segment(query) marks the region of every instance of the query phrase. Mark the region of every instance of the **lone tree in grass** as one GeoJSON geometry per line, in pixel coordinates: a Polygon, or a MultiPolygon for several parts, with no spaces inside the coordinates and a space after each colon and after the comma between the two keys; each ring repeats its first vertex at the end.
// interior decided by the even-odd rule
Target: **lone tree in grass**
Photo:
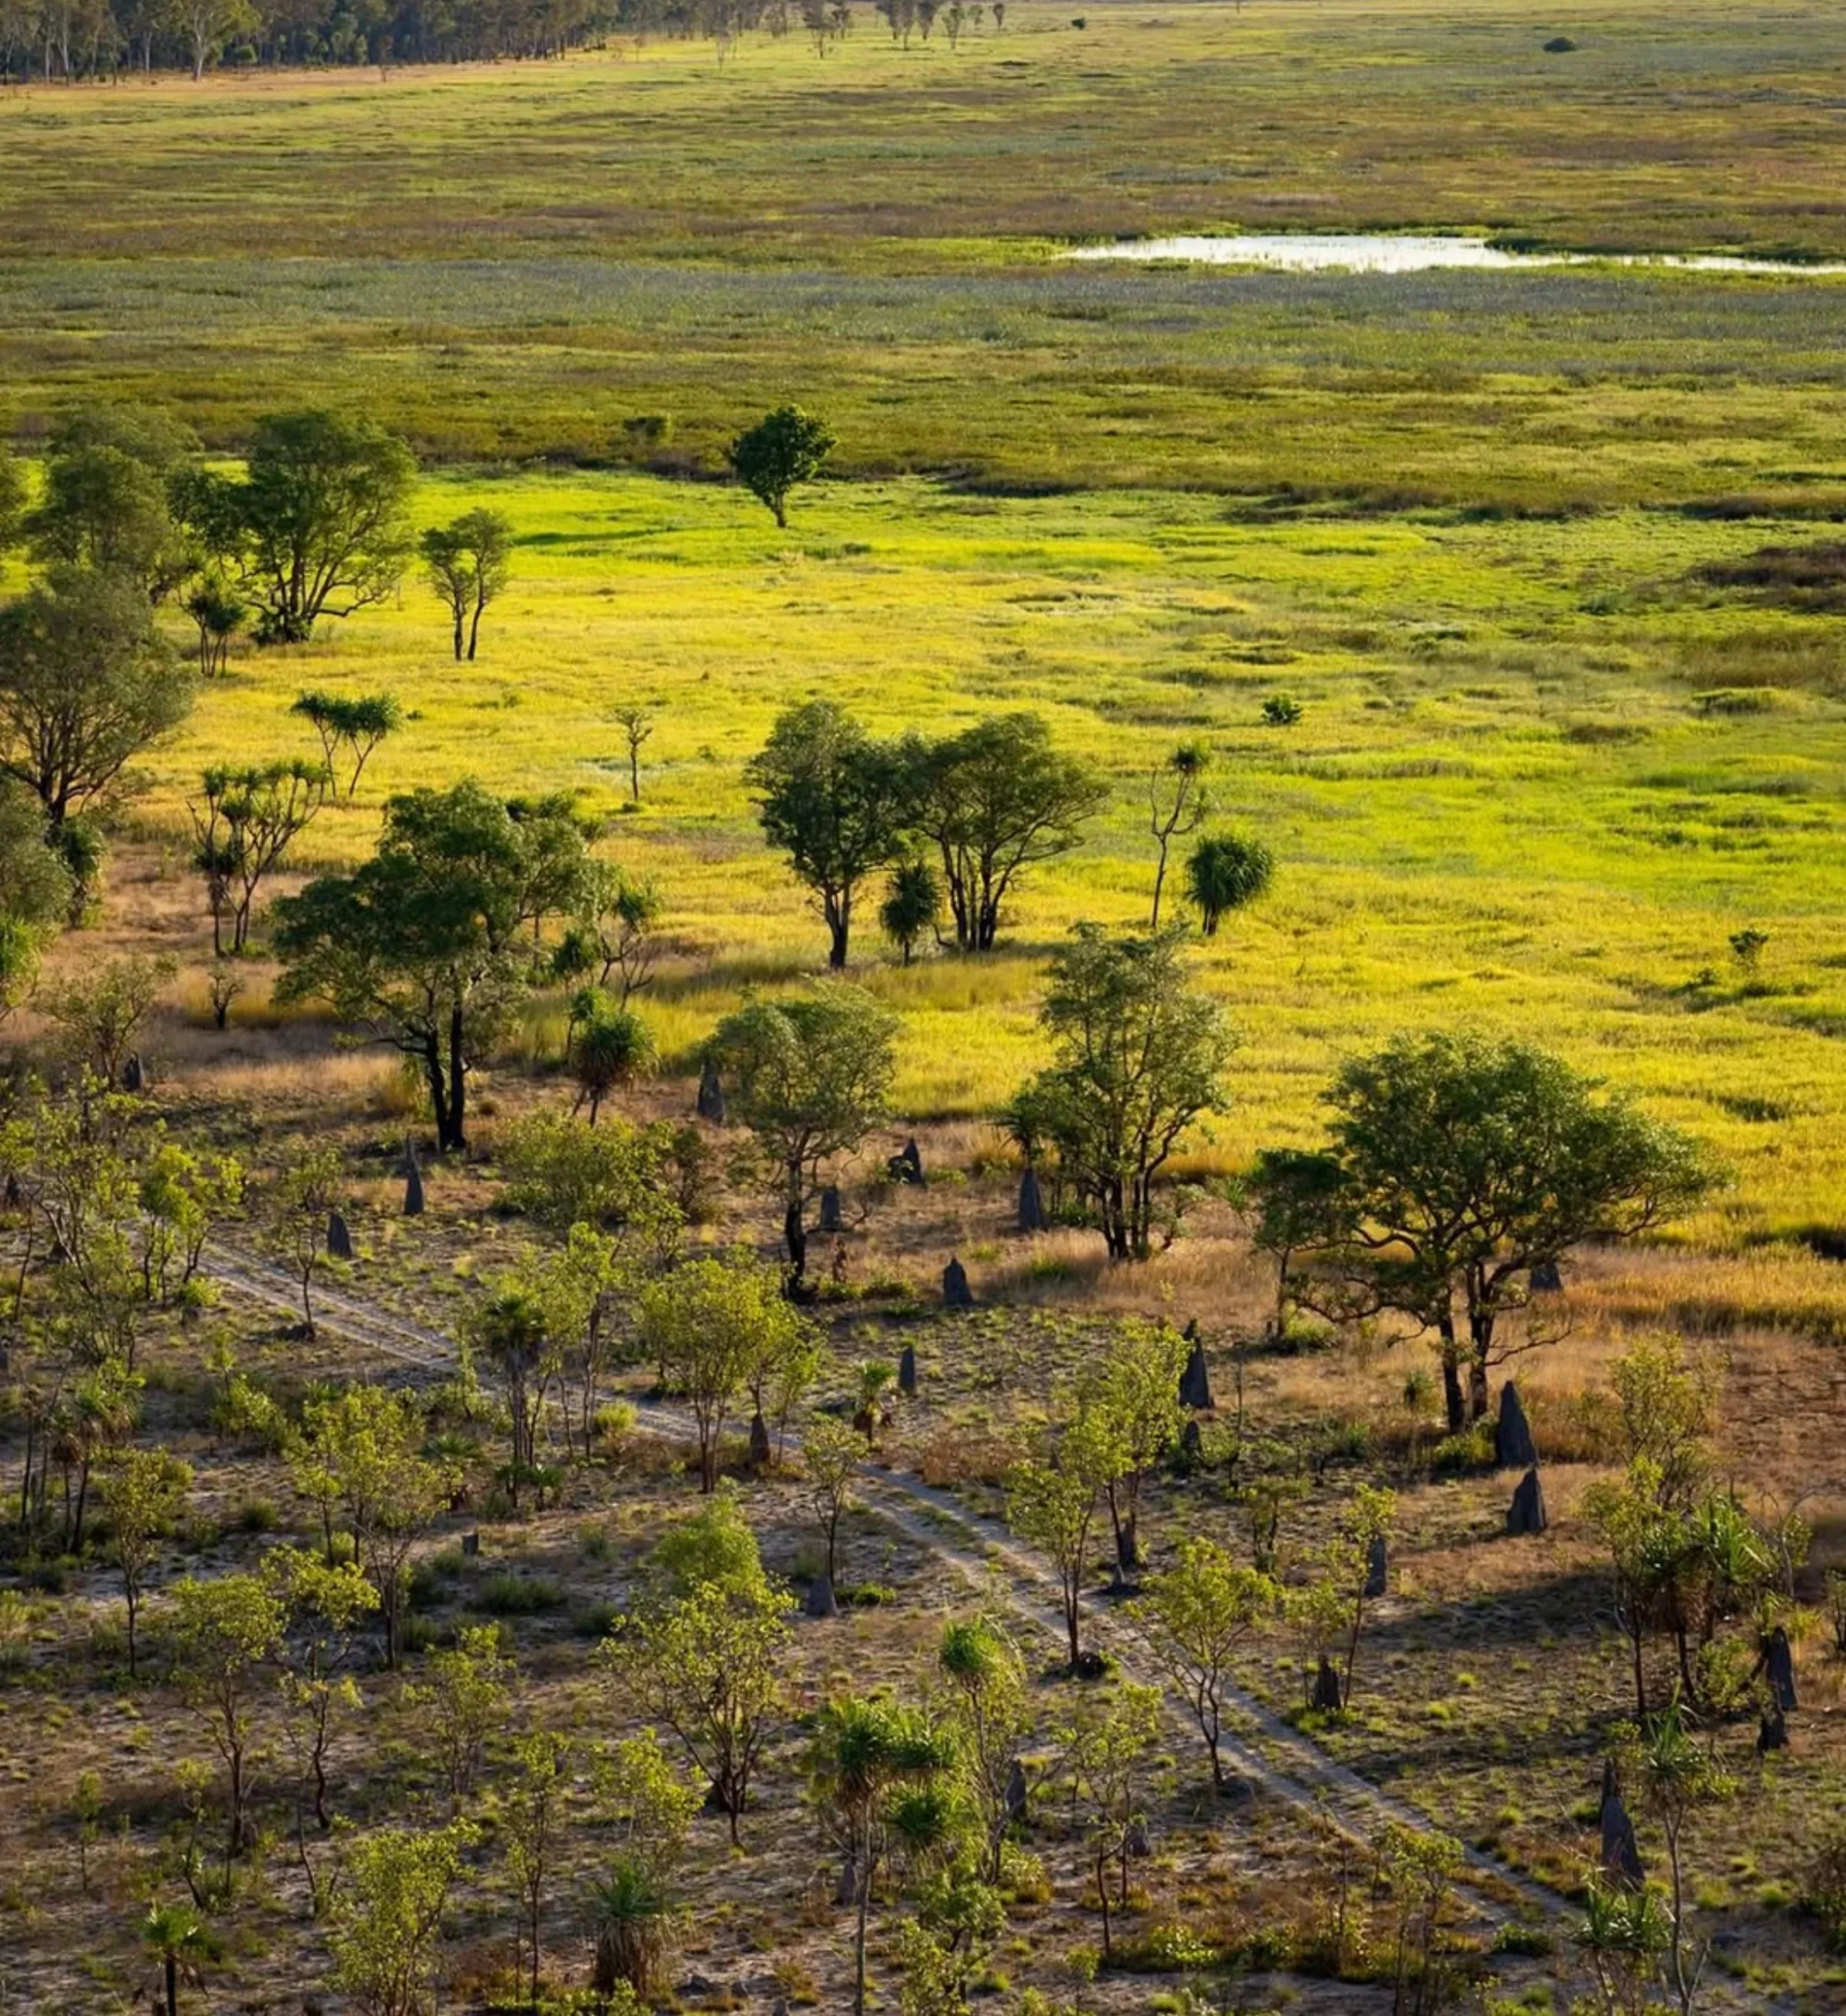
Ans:
{"type": "Polygon", "coordinates": [[[1225,834],[1207,836],[1194,849],[1186,864],[1187,892],[1199,914],[1201,931],[1207,937],[1214,936],[1223,916],[1255,900],[1266,891],[1273,878],[1274,862],[1271,850],[1259,840],[1225,834]]]}
{"type": "Polygon", "coordinates": [[[778,407],[731,443],[727,458],[740,480],[772,513],[779,528],[787,526],[787,498],[795,487],[813,480],[819,473],[836,443],[836,436],[825,422],[794,406],[778,407]]]}
{"type": "Polygon", "coordinates": [[[1210,765],[1210,751],[1203,741],[1188,740],[1153,767],[1149,777],[1149,828],[1157,848],[1157,868],[1149,928],[1158,929],[1170,848],[1174,839],[1194,832],[1210,813],[1211,802],[1207,780],[1210,765]]]}
{"type": "Polygon", "coordinates": [[[587,1104],[589,1125],[595,1126],[602,1102],[617,1089],[631,1084],[650,1068],[655,1054],[651,1036],[639,1016],[596,988],[582,990],[573,1002],[569,1062],[578,1089],[573,1114],[587,1104]]]}
{"type": "Polygon", "coordinates": [[[1091,764],[1055,748],[1046,723],[1036,715],[1022,712],[987,718],[958,734],[933,742],[913,736],[903,744],[907,823],[938,850],[956,944],[965,951],[988,951],[995,943],[1006,900],[1019,876],[1030,866],[1058,858],[1081,845],[1084,825],[1108,802],[1107,781],[1091,764]]]}
{"type": "Polygon", "coordinates": [[[780,1199],[791,1289],[799,1290],[804,1279],[807,1248],[805,1211],[824,1186],[825,1170],[836,1158],[854,1151],[885,1115],[894,1067],[895,1017],[870,995],[841,981],[817,984],[807,993],[774,1000],[754,1000],[720,1023],[710,1052],[731,1081],[730,1113],[754,1135],[771,1185],[780,1199]]]}
{"type": "Polygon", "coordinates": [[[1319,1151],[1266,1151],[1251,1181],[1259,1247],[1290,1255],[1286,1292],[1301,1304],[1341,1321],[1393,1313],[1437,1336],[1450,1432],[1487,1413],[1490,1366],[1545,1340],[1540,1331],[1507,1342],[1501,1319],[1529,1307],[1532,1269],[1556,1266],[1580,1245],[1637,1237],[1692,1208],[1711,1191],[1717,1172],[1700,1146],[1677,1129],[1650,1119],[1550,1053],[1527,1043],[1466,1035],[1404,1036],[1343,1067],[1325,1095],[1333,1115],[1328,1144],[1319,1151]]]}
{"type": "Polygon", "coordinates": [[[888,938],[899,948],[903,965],[910,965],[917,942],[935,928],[942,907],[941,885],[931,865],[921,858],[900,861],[891,871],[887,886],[887,894],[880,910],[880,922],[888,938]]]}
{"type": "Polygon", "coordinates": [[[195,683],[153,628],[146,594],[129,578],[60,564],[17,600],[0,609],[0,773],[16,780],[39,798],[54,845],[66,827],[113,785],[132,759],[179,726],[191,710],[195,683]]]}
{"type": "Polygon", "coordinates": [[[450,610],[453,625],[453,651],[455,662],[475,660],[481,617],[487,605],[502,591],[510,576],[513,539],[511,523],[502,515],[484,509],[465,513],[445,526],[428,528],[422,536],[418,548],[430,586],[450,610]]]}
{"type": "Polygon", "coordinates": [[[183,1510],[193,1473],[187,1464],[164,1450],[129,1448],[112,1456],[102,1473],[102,1499],[113,1538],[114,1551],[125,1592],[129,1675],[138,1675],[138,1620],[148,1576],[158,1559],[164,1537],[183,1510]]]}
{"type": "Polygon", "coordinates": [[[1058,1180],[1074,1191],[1103,1236],[1111,1260],[1147,1259],[1153,1251],[1156,1210],[1155,1184],[1162,1170],[1193,1123],[1225,1102],[1223,1073],[1236,1043],[1217,1005],[1196,992],[1181,959],[1181,934],[1173,928],[1152,936],[1114,939],[1095,925],[1076,926],[1073,943],[1055,956],[1039,1020],[1053,1046],[1054,1062],[1024,1090],[1037,1133],[1055,1149],[1058,1180]]]}
{"type": "Polygon", "coordinates": [[[793,873],[808,888],[829,929],[828,965],[838,971],[847,964],[854,902],[862,882],[899,856],[906,808],[904,762],[895,747],[877,742],[837,702],[817,699],[788,710],[777,718],[767,744],[748,764],[745,775],[758,802],[762,830],[770,843],[787,853],[793,873]]]}
{"type": "Polygon", "coordinates": [[[417,1059],[429,1092],[441,1151],[465,1149],[466,1080],[484,1045],[528,988],[533,968],[528,931],[539,903],[554,904],[562,895],[554,821],[513,820],[504,803],[470,779],[443,791],[424,790],[390,800],[376,854],[351,874],[324,876],[276,905],[275,946],[284,963],[280,999],[324,999],[343,1017],[368,1025],[376,1039],[417,1059]]]}
{"type": "Polygon", "coordinates": [[[332,780],[325,768],[299,758],[260,766],[210,769],[203,773],[200,797],[189,806],[197,839],[195,862],[206,880],[216,957],[242,954],[248,946],[257,895],[263,881],[280,866],[290,847],[320,812],[332,780]],[[232,920],[231,943],[224,942],[226,915],[232,920]]]}
{"type": "Polygon", "coordinates": [[[352,766],[343,794],[349,801],[354,797],[367,762],[379,745],[402,726],[404,717],[401,705],[391,694],[341,695],[310,691],[299,695],[289,710],[308,721],[320,739],[329,776],[335,773],[342,750],[352,766]]]}
{"type": "Polygon", "coordinates": [[[175,487],[181,512],[207,550],[236,569],[259,609],[256,639],[264,644],[305,643],[321,616],[344,617],[384,598],[395,590],[414,547],[406,512],[417,465],[406,444],[373,421],[312,410],[270,414],[258,422],[242,479],[197,471],[175,487]]]}

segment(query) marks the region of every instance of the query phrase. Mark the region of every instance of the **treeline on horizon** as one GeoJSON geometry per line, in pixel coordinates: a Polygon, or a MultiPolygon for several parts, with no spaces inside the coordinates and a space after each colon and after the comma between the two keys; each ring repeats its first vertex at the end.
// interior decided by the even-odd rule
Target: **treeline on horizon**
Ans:
{"type": "MultiPolygon", "coordinates": [[[[799,29],[822,48],[848,31],[851,10],[840,0],[0,0],[0,83],[106,81],[181,69],[200,78],[208,69],[334,67],[553,58],[617,34],[716,39],[722,48],[744,32],[758,30],[777,38],[799,29]]],[[[928,39],[941,16],[955,40],[964,25],[978,25],[985,10],[959,0],[877,0],[877,9],[895,37],[928,39]]],[[[996,24],[1004,19],[1004,2],[992,9],[996,24]]]]}

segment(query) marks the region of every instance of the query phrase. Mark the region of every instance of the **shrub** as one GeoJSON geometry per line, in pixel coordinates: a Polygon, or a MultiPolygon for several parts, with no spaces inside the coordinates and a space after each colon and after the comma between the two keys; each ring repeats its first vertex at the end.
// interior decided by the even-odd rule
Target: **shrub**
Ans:
{"type": "Polygon", "coordinates": [[[1824,1842],[1810,1872],[1805,1888],[1803,1902],[1819,1922],[1828,1945],[1837,1951],[1846,1951],[1846,1826],[1837,1826],[1824,1842]]]}
{"type": "Polygon", "coordinates": [[[1262,703],[1262,717],[1266,725],[1284,727],[1297,724],[1303,717],[1303,704],[1289,695],[1277,693],[1266,697],[1262,703]]]}
{"type": "Polygon", "coordinates": [[[502,1572],[489,1576],[474,1599],[473,1607],[487,1614],[497,1617],[529,1615],[557,1608],[563,1599],[558,1584],[550,1577],[502,1572]]]}

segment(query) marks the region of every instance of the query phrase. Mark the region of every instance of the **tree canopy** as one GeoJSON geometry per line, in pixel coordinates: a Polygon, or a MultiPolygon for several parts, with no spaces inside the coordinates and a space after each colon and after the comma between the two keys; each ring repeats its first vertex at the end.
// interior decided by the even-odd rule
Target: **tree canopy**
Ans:
{"type": "Polygon", "coordinates": [[[1341,1069],[1325,1094],[1333,1115],[1327,1146],[1315,1152],[1268,1151],[1259,1158],[1252,1182],[1259,1243],[1287,1258],[1289,1289],[1299,1301],[1341,1317],[1392,1311],[1437,1333],[1451,1432],[1487,1411],[1488,1368],[1505,1354],[1500,1319],[1529,1305],[1531,1269],[1555,1266],[1581,1244],[1635,1237],[1677,1216],[1703,1199],[1717,1180],[1714,1164],[1688,1136],[1649,1117],[1548,1051],[1522,1041],[1440,1033],[1403,1036],[1341,1069]]]}
{"type": "Polygon", "coordinates": [[[771,511],[779,528],[787,525],[787,497],[796,486],[812,481],[817,476],[836,443],[836,436],[826,423],[797,406],[786,406],[774,410],[731,443],[727,457],[742,483],[771,511]]]}

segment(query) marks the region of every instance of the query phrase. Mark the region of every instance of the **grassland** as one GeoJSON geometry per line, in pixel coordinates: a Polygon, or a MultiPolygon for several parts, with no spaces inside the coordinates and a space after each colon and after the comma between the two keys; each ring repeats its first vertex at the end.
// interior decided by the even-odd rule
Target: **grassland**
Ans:
{"type": "MultiPolygon", "coordinates": [[[[54,973],[127,948],[180,954],[184,971],[146,1044],[161,1114],[187,1135],[236,1147],[258,1178],[241,1248],[279,1250],[269,1177],[294,1147],[336,1143],[350,1171],[355,1294],[443,1331],[532,1236],[505,1211],[493,1160],[505,1121],[553,1102],[562,1010],[542,999],[482,1076],[474,1156],[432,1172],[427,1217],[398,1217],[395,1158],[414,1097],[388,1061],[308,1011],[278,1012],[259,981],[221,1036],[209,1026],[186,795],[203,763],[303,746],[287,706],[307,687],[391,688],[410,712],[354,806],[312,828],[298,871],[358,858],[389,791],[476,773],[509,793],[566,789],[666,898],[670,951],[645,1005],[665,1071],[636,1110],[683,1117],[686,1072],[713,1022],[743,996],[814,971],[825,948],[799,891],[761,843],[743,763],[791,699],[824,693],[884,732],[1040,710],[1117,780],[1082,851],[1034,874],[992,958],[896,965],[867,927],[854,975],[902,1010],[894,1138],[843,1173],[854,1198],[914,1128],[932,1180],[880,1199],[821,1312],[829,1398],[866,1356],[915,1343],[925,1368],[886,1459],[993,1510],[1010,1440],[1121,1314],[1197,1317],[1226,1407],[1237,1351],[1251,1423],[1303,1453],[1342,1447],[1288,1520],[1290,1559],[1323,1536],[1361,1478],[1400,1493],[1391,1592],[1351,1714],[1315,1740],[1412,1807],[1569,1892],[1581,1880],[1600,1748],[1629,1696],[1581,1491],[1607,1472],[1608,1358],[1663,1327],[1714,1343],[1719,1456],[1755,1510],[1803,1501],[1818,1532],[1803,1603],[1846,1560],[1846,666],[1840,584],[1803,590],[1751,556],[1837,542],[1846,488],[1846,285],[1796,272],[1767,278],[1612,266],[1397,277],[1104,268],[1062,263],[1073,239],[1236,227],[1477,227],[1605,250],[1734,249],[1846,257],[1845,55],[1833,9],[1623,4],[1019,4],[951,53],[940,37],[906,52],[865,10],[824,60],[800,37],[710,45],[625,42],[563,64],[32,90],[0,99],[0,423],[29,451],[66,398],[91,393],[169,403],[233,456],[253,413],[306,399],[359,407],[403,428],[430,463],[415,508],[425,522],[490,505],[519,535],[513,582],[473,666],[450,662],[441,610],[416,580],[308,647],[240,650],[124,810],[103,916],[53,954],[54,973]],[[1040,1058],[1033,1014],[1047,954],[1079,917],[1144,918],[1153,877],[1144,780],[1182,738],[1207,741],[1221,817],[1270,840],[1273,892],[1193,956],[1244,1038],[1232,1098],[1183,1167],[1236,1173],[1256,1147],[1310,1138],[1336,1062],[1402,1028],[1461,1025],[1536,1036],[1699,1135],[1727,1160],[1731,1185],[1667,1247],[1589,1256],[1568,1270],[1569,1334],[1521,1370],[1555,1522],[1540,1538],[1499,1538],[1507,1480],[1433,1474],[1420,1349],[1369,1336],[1298,1357],[1251,1356],[1273,1289],[1221,1202],[1145,1268],[1106,1269],[1093,1237],[1014,1234],[996,1107],[1040,1058]],[[717,475],[730,434],[766,405],[793,397],[825,412],[842,437],[787,532],[717,475]],[[657,710],[640,804],[626,807],[618,705],[657,710]],[[951,1254],[965,1259],[985,1312],[966,1324],[935,1310],[951,1254]],[[1285,692],[1299,723],[1266,726],[1261,703],[1285,692]],[[1732,935],[1767,934],[1759,961],[1733,957],[1732,935]]],[[[200,1746],[172,1691],[123,1677],[117,1588],[100,1558],[47,1565],[0,1655],[0,1938],[43,2006],[112,2007],[146,1986],[134,1932],[159,1842],[182,1818],[172,1759],[200,1746]],[[109,1781],[94,1893],[72,1868],[76,1774],[109,1781]]],[[[914,1687],[943,1611],[974,1599],[943,1559],[867,1514],[855,1518],[850,1571],[893,1598],[806,1633],[743,1860],[702,1834],[691,2006],[840,2005],[842,1924],[798,1788],[801,1739],[814,1707],[849,1682],[914,1687]]],[[[526,1674],[522,1717],[613,1732],[613,1710],[588,1677],[587,1640],[688,1492],[670,1456],[628,1450],[569,1473],[555,1509],[513,1517],[482,1483],[422,1550],[420,1646],[490,1613],[489,1582],[511,1572],[551,1590],[508,1626],[526,1674]]],[[[1839,1971],[1792,1909],[1818,1830],[1846,1796],[1846,1693],[1807,1615],[1794,1749],[1759,1766],[1748,1721],[1707,1739],[1737,1769],[1737,1796],[1702,1815],[1691,1856],[1718,2006],[1837,2007],[1839,1971]]],[[[337,1337],[309,1342],[228,1295],[197,1327],[151,1320],[144,1433],[196,1465],[196,1499],[174,1560],[246,1565],[269,1531],[312,1532],[281,1464],[212,1425],[224,1351],[286,1406],[314,1378],[404,1371],[337,1337]]],[[[1225,1949],[1318,1910],[1329,1892],[1330,1838],[1258,1802],[1224,1825],[1182,1769],[1159,1789],[1155,1853],[1137,1883],[1131,1929],[1186,1915],[1225,1949]]],[[[278,2010],[325,1973],[284,1849],[252,1862],[225,1992],[278,2010]]],[[[1055,1814],[1031,1837],[1043,1886],[1014,1897],[995,1972],[1062,1996],[1062,1956],[1095,1937],[1080,1848],[1055,1814]]],[[[383,1676],[368,1675],[365,1740],[343,1762],[342,1804],[360,1823],[436,1807],[417,1729],[383,1676]]],[[[459,1999],[502,1974],[514,1922],[504,1873],[484,1852],[469,1875],[468,1940],[445,1986],[459,1999]]],[[[605,1819],[580,1783],[547,1964],[581,1979],[591,1931],[584,1891],[605,1819]]],[[[1156,1552],[1197,1527],[1242,1544],[1219,1473],[1150,1488],[1156,1552]]],[[[766,1558],[805,1575],[814,1538],[796,1484],[748,1487],[766,1558]]],[[[1361,2010],[1366,1991],[1298,1978],[1241,1984],[1240,2006],[1361,2010]]],[[[1496,1958],[1523,2004],[1562,2007],[1568,1955],[1496,1958]]],[[[1266,1640],[1242,1673],[1277,1710],[1296,1712],[1288,1650],[1266,1640]]],[[[765,1240],[758,1195],[725,1189],[702,1237],[765,1240]]],[[[1085,2005],[1101,2010],[1177,2007],[1131,1976],[1085,2005]]],[[[1065,1692],[1034,1691],[1049,1743],[1065,1692]]]]}

